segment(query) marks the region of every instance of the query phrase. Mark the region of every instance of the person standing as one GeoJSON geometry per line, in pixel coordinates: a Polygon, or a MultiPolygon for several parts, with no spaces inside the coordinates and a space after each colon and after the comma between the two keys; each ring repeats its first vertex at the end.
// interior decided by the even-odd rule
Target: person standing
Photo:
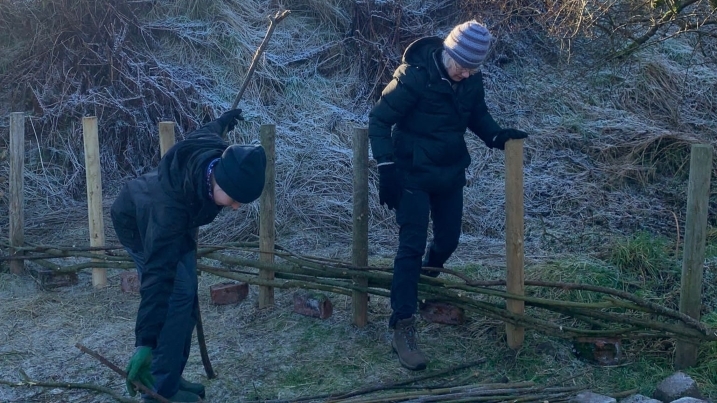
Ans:
{"type": "MultiPolygon", "coordinates": [[[[406,48],[401,63],[369,114],[369,135],[372,153],[379,169],[379,199],[381,204],[395,210],[399,233],[399,245],[394,261],[394,270],[390,295],[392,312],[388,326],[393,329],[392,349],[397,353],[400,364],[410,370],[426,369],[426,358],[418,346],[414,314],[417,308],[418,283],[422,267],[441,268],[458,246],[461,228],[463,204],[463,189],[466,184],[465,170],[471,162],[464,136],[468,128],[489,147],[503,150],[507,140],[527,138],[528,134],[520,130],[500,128],[488,111],[480,68],[490,49],[493,39],[489,31],[483,24],[473,20],[455,26],[446,38],[431,36],[416,40],[406,48]],[[426,252],[429,217],[433,220],[433,238],[426,252]]],[[[435,277],[441,272],[429,270],[423,273],[435,277]]]]}
{"type": "MultiPolygon", "coordinates": [[[[189,134],[185,139],[172,146],[161,159],[158,168],[126,183],[111,207],[111,218],[118,238],[135,262],[139,275],[141,297],[135,327],[136,349],[127,366],[127,391],[134,397],[137,391],[131,381],[138,381],[172,402],[198,402],[206,395],[203,384],[190,382],[181,377],[189,356],[193,331],[197,320],[198,300],[197,296],[196,229],[213,221],[223,207],[238,208],[257,199],[262,192],[265,180],[266,156],[262,146],[242,145],[230,145],[222,139],[222,134],[233,129],[237,122],[243,119],[241,109],[233,109],[189,134]]],[[[156,401],[150,397],[144,396],[144,402],[156,401]]]]}

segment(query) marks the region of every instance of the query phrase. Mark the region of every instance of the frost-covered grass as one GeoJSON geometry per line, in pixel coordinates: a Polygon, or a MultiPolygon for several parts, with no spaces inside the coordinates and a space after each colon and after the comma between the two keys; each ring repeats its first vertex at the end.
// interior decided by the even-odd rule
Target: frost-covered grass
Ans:
{"type": "MultiPolygon", "coordinates": [[[[684,227],[690,145],[715,142],[717,131],[717,68],[688,40],[673,37],[621,61],[592,60],[590,43],[575,41],[569,63],[554,42],[501,23],[490,26],[499,41],[483,68],[489,110],[501,125],[529,131],[524,154],[526,273],[535,278],[569,279],[614,287],[644,287],[639,291],[673,305],[677,298],[670,282],[680,267],[673,253],[684,227]],[[662,288],[652,289],[654,278],[665,280],[662,288]]],[[[178,138],[230,107],[278,3],[258,0],[214,1],[50,1],[0,2],[0,147],[7,146],[7,113],[26,111],[25,220],[27,242],[37,244],[84,244],[88,238],[80,117],[94,114],[99,117],[106,212],[123,181],[152,168],[159,158],[157,121],[176,121],[178,138]]],[[[233,142],[256,142],[261,124],[277,125],[277,242],[300,253],[349,259],[351,238],[352,129],[367,125],[368,112],[409,42],[425,34],[443,34],[471,12],[455,9],[457,2],[370,2],[335,1],[293,0],[282,3],[293,13],[278,26],[240,105],[247,119],[229,136],[233,142]]],[[[214,307],[208,304],[207,287],[218,279],[203,275],[201,287],[210,352],[220,377],[207,384],[215,401],[265,399],[343,391],[411,376],[397,365],[389,350],[388,305],[382,298],[372,298],[369,327],[357,330],[349,324],[347,299],[335,299],[335,315],[324,323],[290,313],[290,295],[279,291],[274,311],[255,310],[256,291],[239,307],[214,307]]],[[[131,351],[137,297],[119,293],[115,276],[109,290],[90,290],[86,276],[77,287],[47,293],[37,291],[30,280],[4,275],[0,284],[0,316],[7,325],[0,333],[0,376],[16,380],[21,368],[32,378],[95,382],[121,391],[121,380],[72,346],[79,340],[121,364],[131,351]]],[[[608,392],[635,387],[646,393],[669,370],[671,343],[636,346],[626,365],[601,369],[573,359],[566,344],[529,332],[524,349],[516,355],[504,347],[502,324],[470,317],[467,325],[457,328],[419,323],[432,371],[483,356],[488,362],[459,376],[478,381],[535,380],[545,382],[586,372],[570,381],[608,392]]],[[[502,152],[488,149],[469,132],[465,136],[474,161],[468,171],[461,245],[449,265],[488,279],[501,278],[504,261],[504,160],[502,152]]],[[[370,167],[370,257],[385,267],[394,255],[398,236],[393,213],[378,205],[376,170],[370,167]]],[[[258,205],[223,214],[200,232],[204,244],[252,238],[258,231],[258,205]]],[[[87,393],[0,387],[0,401],[97,401],[87,393]]],[[[714,224],[711,218],[705,281],[706,311],[714,311],[714,224]]],[[[714,397],[713,345],[705,345],[700,366],[691,372],[714,397]]],[[[7,233],[9,219],[4,190],[9,168],[0,150],[0,233],[7,233]]],[[[201,381],[202,367],[195,349],[187,371],[190,378],[201,381]]],[[[107,243],[116,243],[109,217],[105,217],[107,243]]]]}
{"type": "MultiPolygon", "coordinates": [[[[457,326],[435,324],[419,318],[417,326],[421,346],[430,361],[426,372],[416,373],[402,369],[390,347],[391,332],[386,326],[391,311],[386,297],[371,296],[368,314],[369,324],[361,329],[352,325],[350,299],[344,295],[326,294],[333,302],[334,314],[324,321],[294,313],[292,297],[295,290],[275,290],[276,301],[273,309],[257,309],[258,289],[251,285],[249,297],[238,305],[214,306],[209,300],[209,286],[227,280],[203,273],[200,277],[200,301],[209,356],[218,377],[207,380],[195,341],[184,376],[207,385],[207,402],[241,402],[295,399],[342,393],[403,381],[472,363],[471,367],[411,384],[413,392],[451,385],[533,382],[542,386],[577,386],[606,394],[630,391],[650,396],[657,383],[672,373],[673,340],[622,340],[624,360],[618,366],[599,366],[576,357],[570,340],[554,339],[528,329],[522,349],[514,351],[506,347],[504,323],[469,313],[465,324],[457,326]]],[[[0,280],[0,320],[7,325],[0,333],[0,381],[23,381],[23,371],[31,381],[43,382],[86,383],[105,387],[126,398],[123,381],[112,371],[74,347],[78,341],[123,368],[133,350],[134,320],[139,298],[119,291],[119,271],[109,270],[109,288],[92,290],[89,271],[80,273],[80,283],[76,286],[47,291],[39,290],[30,278],[2,274],[0,280]]],[[[679,284],[664,284],[653,278],[644,279],[638,271],[626,271],[606,261],[575,256],[565,256],[551,262],[526,266],[526,278],[547,281],[581,282],[628,290],[639,288],[642,296],[670,307],[679,284]]],[[[10,402],[110,402],[115,400],[106,394],[69,388],[13,387],[0,384],[0,400],[10,402]]],[[[707,397],[717,397],[714,375],[715,343],[702,344],[698,366],[685,371],[696,379],[707,397]]],[[[484,265],[450,265],[450,268],[476,278],[500,277],[502,266],[484,265]]],[[[582,301],[592,300],[595,295],[580,292],[572,297],[582,301]]],[[[713,300],[716,292],[713,286],[706,286],[705,300],[713,300]]],[[[565,298],[563,290],[550,291],[554,299],[565,298]]],[[[661,265],[661,258],[651,255],[650,264],[661,265]]],[[[632,240],[616,240],[614,246],[621,246],[632,240]]],[[[378,400],[380,392],[363,396],[378,400]]],[[[715,322],[712,314],[705,318],[707,324],[715,322]]],[[[383,265],[385,260],[372,261],[371,265],[383,265]]],[[[712,284],[711,270],[705,277],[712,284]]]]}

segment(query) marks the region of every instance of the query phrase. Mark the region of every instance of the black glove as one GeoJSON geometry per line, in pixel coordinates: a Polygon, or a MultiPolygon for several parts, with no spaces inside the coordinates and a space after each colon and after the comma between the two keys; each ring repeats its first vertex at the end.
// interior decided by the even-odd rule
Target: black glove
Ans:
{"type": "Polygon", "coordinates": [[[499,150],[504,150],[506,142],[511,139],[523,139],[528,137],[527,133],[523,131],[515,129],[503,129],[498,132],[493,139],[491,147],[501,149],[499,150]]]}
{"type": "Polygon", "coordinates": [[[244,120],[241,109],[233,109],[222,114],[217,120],[222,126],[226,132],[233,130],[235,126],[240,120],[244,120]]]}
{"type": "Polygon", "coordinates": [[[381,205],[386,205],[388,209],[398,209],[398,208],[402,194],[402,190],[398,174],[394,163],[388,164],[379,166],[379,200],[381,205]]]}

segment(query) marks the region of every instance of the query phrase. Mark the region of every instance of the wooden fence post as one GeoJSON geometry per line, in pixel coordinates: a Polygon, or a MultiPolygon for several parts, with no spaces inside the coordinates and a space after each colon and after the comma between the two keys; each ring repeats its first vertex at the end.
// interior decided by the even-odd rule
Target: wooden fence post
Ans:
{"type": "Polygon", "coordinates": [[[170,121],[159,122],[160,157],[164,155],[175,143],[175,123],[170,121]]]}
{"type": "MultiPolygon", "coordinates": [[[[9,235],[10,253],[13,255],[22,255],[23,251],[17,251],[12,247],[21,247],[24,243],[24,160],[25,156],[24,135],[24,113],[20,112],[15,112],[10,114],[10,123],[9,156],[10,160],[9,185],[9,235]]],[[[18,274],[24,273],[24,260],[11,260],[9,265],[11,273],[18,274]]]]}
{"type": "MultiPolygon", "coordinates": [[[[712,146],[707,144],[692,145],[688,189],[687,207],[680,298],[679,308],[680,312],[699,320],[702,301],[701,294],[702,288],[707,222],[708,217],[710,177],[712,170],[712,146]]],[[[676,350],[674,366],[678,369],[683,369],[693,366],[697,363],[698,344],[691,343],[683,340],[678,340],[676,344],[676,350]]]]}
{"type": "MultiPolygon", "coordinates": [[[[352,266],[363,267],[368,266],[368,225],[369,217],[368,194],[368,128],[355,128],[353,135],[353,222],[352,245],[352,266]]],[[[367,312],[368,296],[366,292],[354,290],[352,294],[352,301],[353,321],[356,326],[361,327],[367,325],[367,312]]],[[[364,277],[354,277],[353,281],[355,285],[362,287],[368,287],[368,280],[364,277]]]]}
{"type": "MultiPolygon", "coordinates": [[[[85,156],[87,191],[88,213],[89,224],[90,246],[95,247],[100,247],[105,246],[105,240],[102,203],[102,186],[99,147],[98,132],[98,123],[96,117],[83,117],[83,135],[85,156]]],[[[107,278],[106,269],[102,268],[92,268],[92,283],[94,287],[100,288],[107,286],[107,278]]]]}
{"type": "MultiPolygon", "coordinates": [[[[507,292],[518,295],[524,295],[524,227],[523,182],[523,140],[509,140],[505,145],[505,163],[506,217],[506,234],[507,292]]],[[[524,328],[506,322],[506,331],[508,347],[516,350],[522,346],[524,339],[524,328]]],[[[507,299],[506,303],[509,313],[524,314],[524,301],[507,299]]]]}
{"type": "MultiPolygon", "coordinates": [[[[264,189],[260,197],[260,226],[259,230],[260,240],[260,251],[259,262],[274,263],[275,229],[275,135],[276,127],[272,124],[266,124],[260,126],[260,141],[265,150],[267,160],[265,184],[264,189]]],[[[258,304],[260,309],[267,308],[274,305],[274,289],[270,286],[260,286],[259,291],[258,304]]],[[[274,272],[270,270],[260,269],[259,274],[259,278],[263,280],[274,280],[274,272]]]]}

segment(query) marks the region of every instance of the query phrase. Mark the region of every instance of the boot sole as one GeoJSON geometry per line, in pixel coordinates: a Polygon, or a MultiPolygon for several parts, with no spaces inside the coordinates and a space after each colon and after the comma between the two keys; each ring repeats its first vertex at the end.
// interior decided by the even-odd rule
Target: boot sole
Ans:
{"type": "Polygon", "coordinates": [[[393,339],[391,345],[393,351],[398,357],[399,363],[405,368],[414,371],[418,371],[423,370],[426,368],[426,364],[420,364],[416,366],[411,366],[406,363],[402,360],[400,355],[399,355],[394,343],[393,339]]]}
{"type": "Polygon", "coordinates": [[[206,393],[205,389],[200,390],[202,391],[190,389],[185,389],[180,387],[180,390],[187,392],[193,393],[197,395],[202,399],[205,399],[206,393]]]}

